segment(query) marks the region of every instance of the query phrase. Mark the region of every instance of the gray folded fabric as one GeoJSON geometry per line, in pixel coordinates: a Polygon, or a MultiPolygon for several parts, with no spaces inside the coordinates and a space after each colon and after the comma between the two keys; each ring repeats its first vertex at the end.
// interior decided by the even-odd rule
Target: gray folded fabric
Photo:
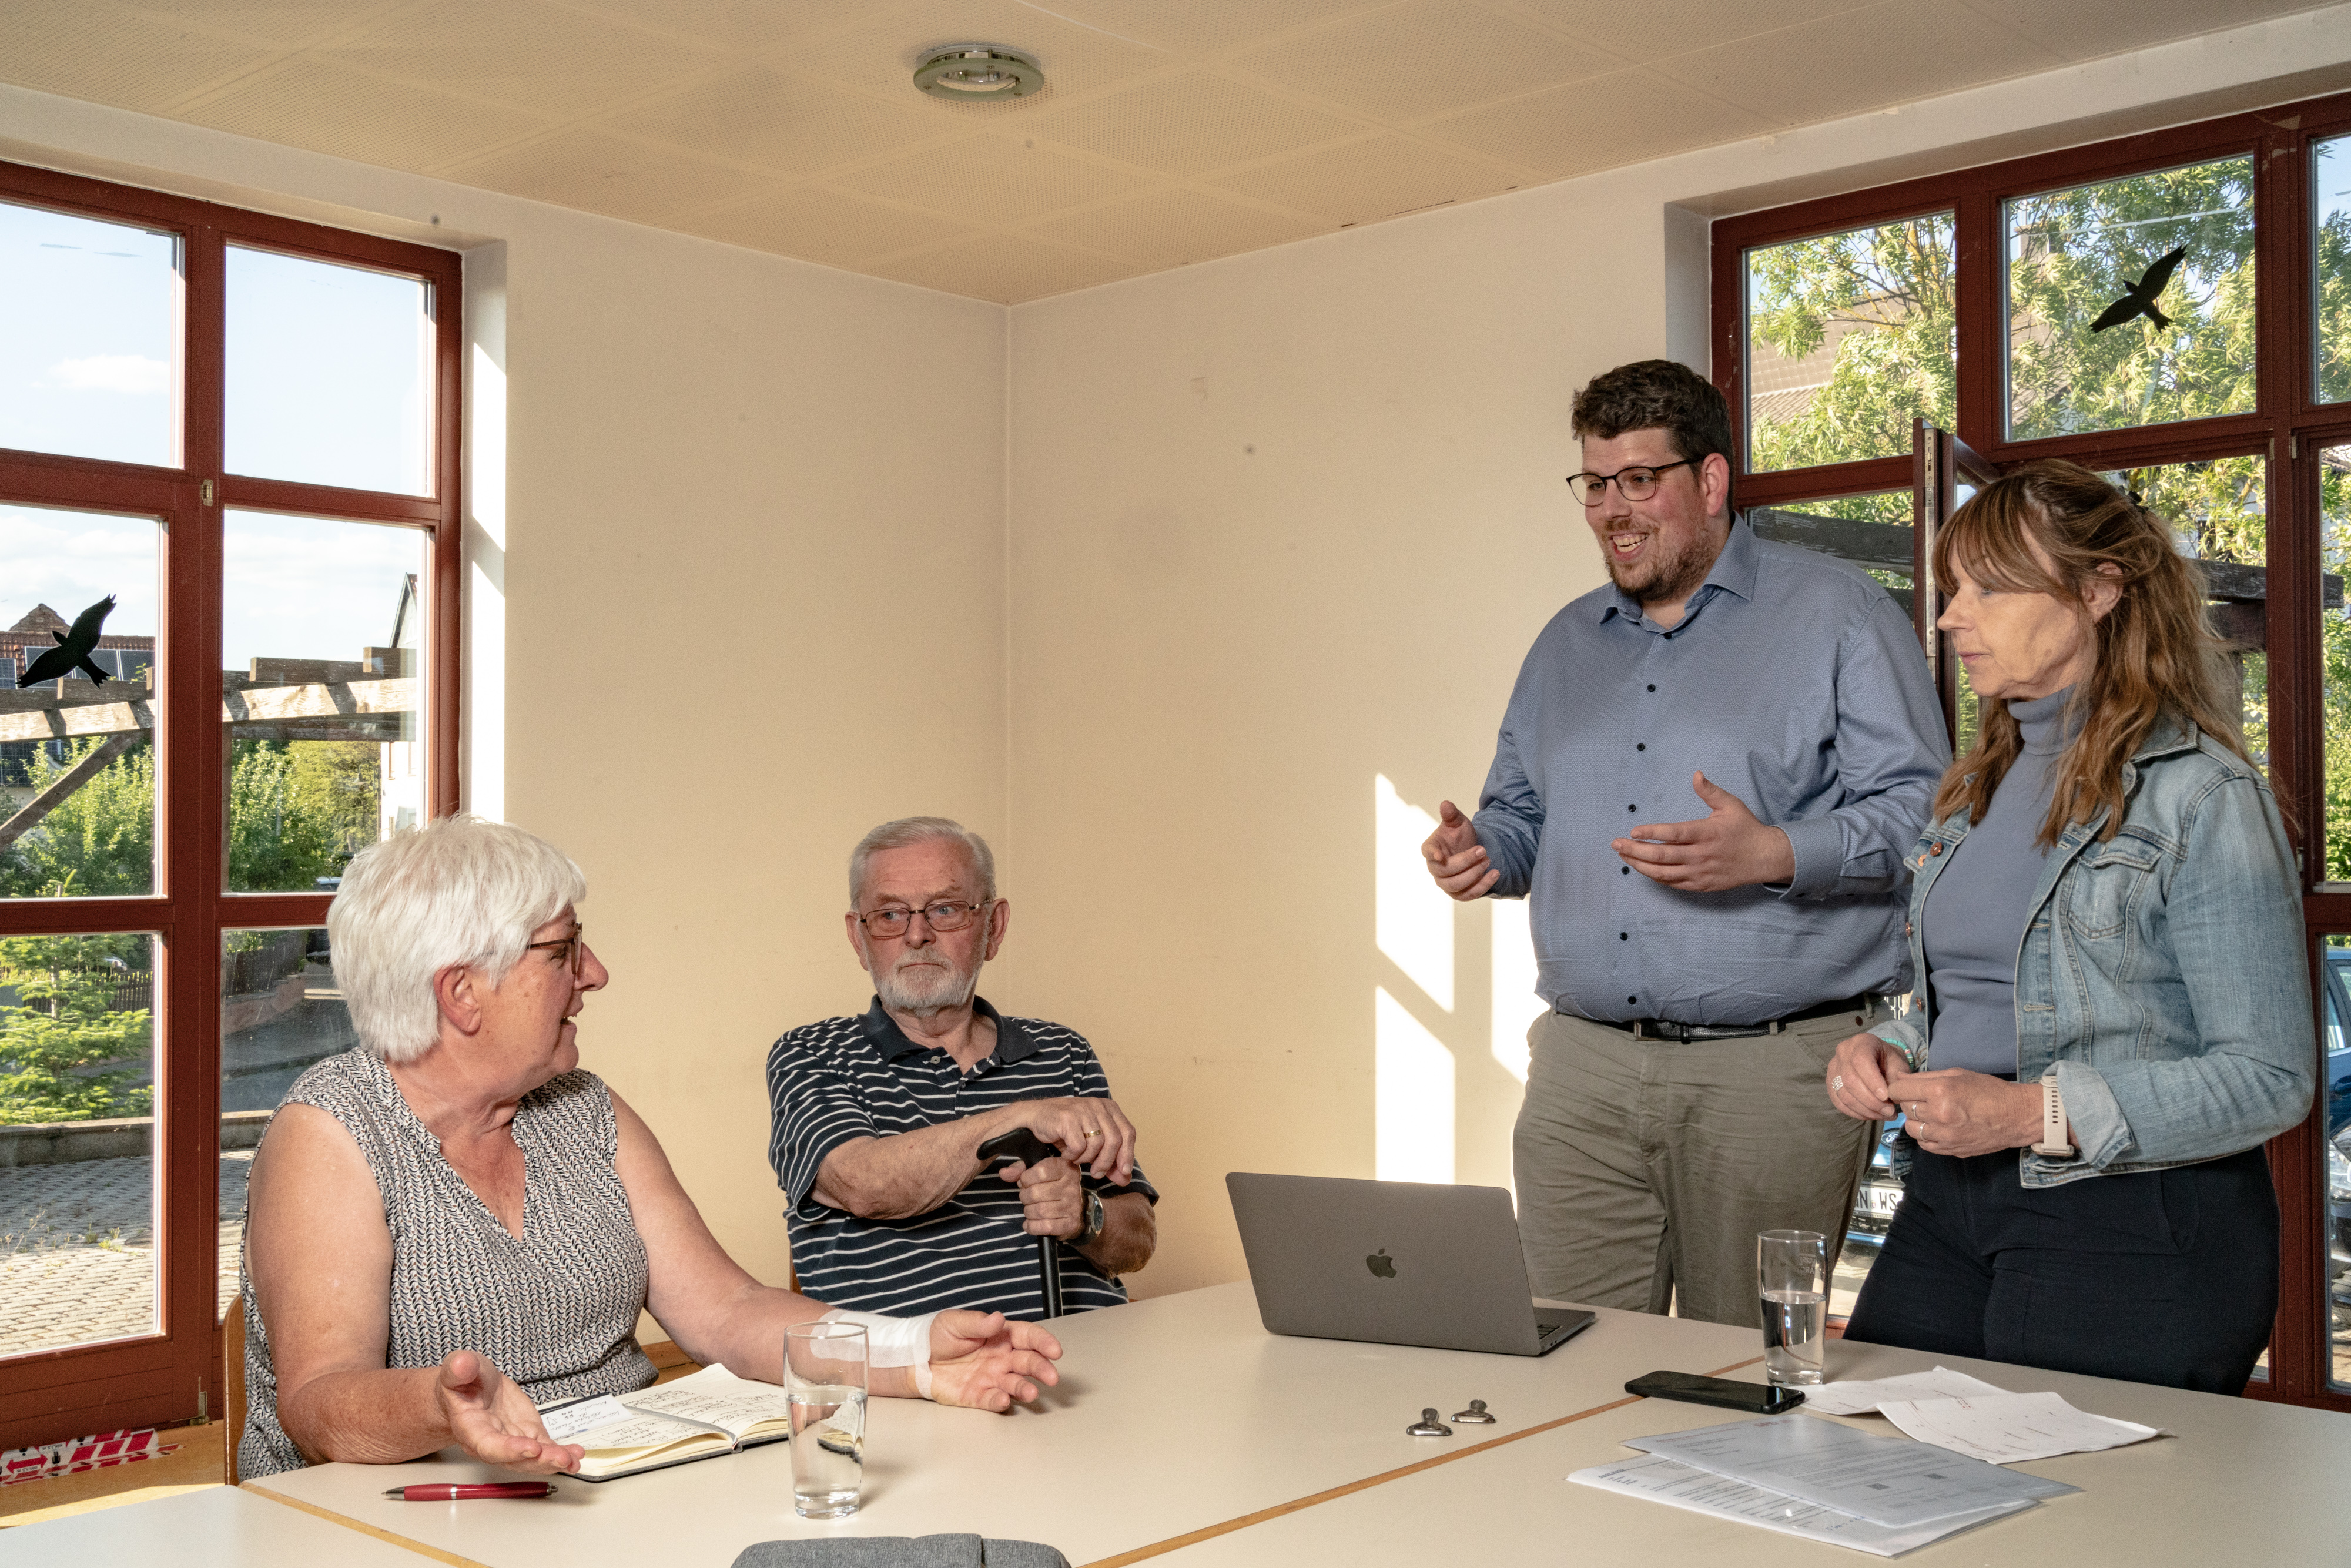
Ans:
{"type": "Polygon", "coordinates": [[[1044,1544],[1017,1541],[985,1540],[975,1534],[935,1534],[918,1538],[882,1537],[763,1542],[746,1548],[734,1562],[733,1568],[1071,1568],[1068,1560],[1058,1551],[1044,1544]]]}

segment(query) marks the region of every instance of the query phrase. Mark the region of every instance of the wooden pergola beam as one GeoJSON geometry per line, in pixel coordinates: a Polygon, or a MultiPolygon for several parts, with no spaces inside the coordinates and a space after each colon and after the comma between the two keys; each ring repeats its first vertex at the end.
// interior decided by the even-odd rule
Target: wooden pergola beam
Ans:
{"type": "MultiPolygon", "coordinates": [[[[366,718],[415,714],[418,706],[417,680],[404,678],[246,689],[223,695],[222,720],[237,738],[355,738],[379,741],[401,737],[381,734],[366,718]],[[283,732],[264,727],[298,726],[283,732]]],[[[147,732],[156,727],[153,703],[149,699],[58,706],[55,698],[39,706],[5,710],[16,705],[0,705],[0,741],[35,741],[147,732]]],[[[34,694],[10,694],[21,699],[34,694]]]]}

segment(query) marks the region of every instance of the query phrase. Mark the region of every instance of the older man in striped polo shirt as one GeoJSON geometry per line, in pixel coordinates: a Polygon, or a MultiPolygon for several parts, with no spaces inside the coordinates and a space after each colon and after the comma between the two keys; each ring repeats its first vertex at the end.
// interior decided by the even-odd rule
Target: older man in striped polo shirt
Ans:
{"type": "Polygon", "coordinates": [[[1114,1101],[1093,1050],[1076,1031],[1047,1021],[1002,1016],[976,992],[979,968],[998,953],[1008,925],[1008,902],[997,896],[992,852],[979,836],[944,818],[909,818],[874,828],[852,852],[847,934],[877,993],[868,1011],[792,1029],[772,1046],[767,1071],[773,1116],[769,1158],[785,1193],[793,1260],[801,1290],[843,1308],[906,1314],[961,1306],[1032,1321],[1043,1315],[1035,1237],[1058,1238],[1065,1312],[1119,1304],[1128,1299],[1120,1276],[1144,1267],[1155,1249],[1155,1191],[1134,1163],[1135,1129],[1114,1101]],[[984,1167],[975,1153],[983,1142],[1024,1126],[1061,1153],[1035,1166],[984,1167]]]}

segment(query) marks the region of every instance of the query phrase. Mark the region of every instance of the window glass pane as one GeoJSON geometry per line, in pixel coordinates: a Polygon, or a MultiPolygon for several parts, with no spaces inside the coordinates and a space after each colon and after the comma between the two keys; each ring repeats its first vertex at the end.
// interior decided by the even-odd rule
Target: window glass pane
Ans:
{"type": "Polygon", "coordinates": [[[1749,469],[1761,472],[1906,454],[1910,450],[1913,416],[1950,429],[1955,412],[1954,281],[1951,214],[1936,214],[1755,250],[1747,255],[1749,469]]]}
{"type": "Polygon", "coordinates": [[[434,340],[431,289],[416,278],[235,246],[227,249],[225,452],[229,472],[270,478],[415,495],[430,493],[427,466],[434,340]]]}
{"type": "Polygon", "coordinates": [[[420,700],[424,688],[423,609],[418,595],[426,563],[427,534],[406,528],[231,511],[225,518],[224,700],[231,744],[227,870],[229,891],[314,891],[339,875],[353,852],[394,828],[414,824],[425,812],[420,700]]]}
{"type": "Polygon", "coordinates": [[[97,936],[0,937],[0,1357],[159,1332],[154,1124],[153,937],[143,933],[97,936]]]}
{"type": "Polygon", "coordinates": [[[2252,412],[2255,406],[2255,291],[2252,159],[2248,155],[2012,200],[2006,204],[2010,434],[2020,440],[2252,412]]]}
{"type": "Polygon", "coordinates": [[[1914,517],[1913,493],[1907,488],[1838,498],[1786,503],[1773,507],[1748,507],[1743,516],[1758,538],[1802,546],[1858,566],[1887,589],[1907,615],[1911,609],[1914,517]]]}
{"type": "Polygon", "coordinates": [[[2320,1016],[2324,1064],[2321,1090],[2325,1115],[2325,1219],[2320,1245],[2331,1354],[2330,1382],[2338,1391],[2351,1388],[2351,936],[2337,934],[2324,937],[2320,950],[2323,986],[2320,1016]]]}
{"type": "Polygon", "coordinates": [[[176,235],[0,202],[0,299],[5,299],[5,331],[0,331],[0,446],[166,466],[178,465],[178,393],[181,375],[179,246],[176,235]]]}
{"type": "Polygon", "coordinates": [[[57,509],[0,506],[0,897],[138,895],[153,891],[154,726],[156,697],[151,682],[156,645],[161,527],[152,519],[57,509]]]}
{"type": "Polygon", "coordinates": [[[311,1064],[358,1044],[332,967],[325,928],[287,930],[230,930],[224,933],[221,976],[222,1047],[218,1309],[224,1313],[236,1292],[247,1173],[267,1120],[292,1084],[311,1064]]]}
{"type": "Polygon", "coordinates": [[[2325,857],[2320,879],[2331,883],[2351,883],[2351,605],[2346,604],[2345,583],[2351,575],[2351,444],[2323,449],[2319,455],[2322,581],[2320,623],[2324,826],[2325,857]]]}
{"type": "Polygon", "coordinates": [[[2314,144],[2314,322],[2315,343],[2315,400],[2321,402],[2351,401],[2351,136],[2314,144]]]}
{"type": "Polygon", "coordinates": [[[2105,476],[2169,524],[2183,553],[2199,561],[2208,592],[2208,621],[2225,644],[2229,670],[2238,688],[2243,745],[2255,766],[2267,772],[2269,746],[2264,620],[2266,591],[2266,532],[2263,461],[2247,456],[2109,472],[2105,476]]]}

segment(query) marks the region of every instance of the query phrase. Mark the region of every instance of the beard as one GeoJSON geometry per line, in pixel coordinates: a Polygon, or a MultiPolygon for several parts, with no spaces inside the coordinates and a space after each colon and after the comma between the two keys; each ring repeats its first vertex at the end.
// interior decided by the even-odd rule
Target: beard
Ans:
{"type": "Polygon", "coordinates": [[[1680,600],[1702,583],[1717,555],[1703,532],[1683,539],[1677,549],[1665,549],[1663,534],[1650,531],[1651,548],[1644,560],[1622,566],[1603,540],[1603,551],[1613,582],[1629,598],[1641,604],[1680,600]]]}
{"type": "Polygon", "coordinates": [[[872,972],[876,993],[886,1008],[926,1018],[969,1003],[976,993],[978,964],[964,971],[934,947],[916,954],[904,954],[896,964],[872,972]]]}

